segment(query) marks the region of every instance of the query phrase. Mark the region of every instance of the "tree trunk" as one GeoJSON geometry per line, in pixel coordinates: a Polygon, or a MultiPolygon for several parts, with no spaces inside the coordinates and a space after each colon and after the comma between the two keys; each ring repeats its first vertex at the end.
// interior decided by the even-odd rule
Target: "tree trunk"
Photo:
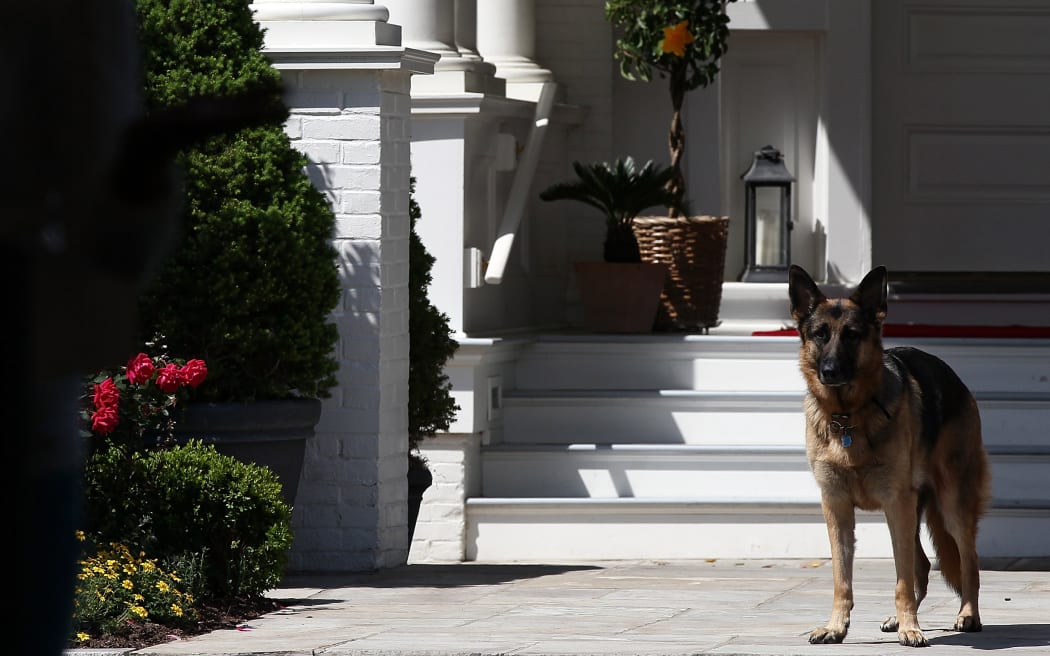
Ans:
{"type": "MultiPolygon", "coordinates": [[[[670,125],[669,136],[670,167],[674,173],[668,184],[668,188],[679,201],[680,207],[686,199],[686,188],[684,176],[681,169],[685,148],[685,134],[682,110],[686,89],[685,79],[686,67],[684,63],[673,68],[670,73],[670,90],[673,112],[670,125]]],[[[677,207],[671,206],[669,210],[669,217],[675,217],[679,216],[677,207]]]]}

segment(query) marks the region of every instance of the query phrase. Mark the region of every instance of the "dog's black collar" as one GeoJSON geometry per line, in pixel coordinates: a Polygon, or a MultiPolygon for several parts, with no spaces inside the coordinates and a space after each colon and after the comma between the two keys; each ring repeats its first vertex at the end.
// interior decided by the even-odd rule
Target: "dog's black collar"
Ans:
{"type": "Polygon", "coordinates": [[[838,435],[842,446],[848,448],[852,443],[852,437],[849,432],[856,427],[849,424],[850,414],[831,414],[831,420],[828,426],[829,435],[838,435]]]}
{"type": "MultiPolygon", "coordinates": [[[[839,414],[831,413],[831,420],[828,425],[829,434],[839,436],[841,445],[846,448],[850,447],[852,443],[852,436],[850,433],[856,426],[849,424],[851,415],[849,414],[839,414]]],[[[887,419],[891,419],[891,415],[877,398],[873,398],[872,401],[885,415],[887,419]]]]}

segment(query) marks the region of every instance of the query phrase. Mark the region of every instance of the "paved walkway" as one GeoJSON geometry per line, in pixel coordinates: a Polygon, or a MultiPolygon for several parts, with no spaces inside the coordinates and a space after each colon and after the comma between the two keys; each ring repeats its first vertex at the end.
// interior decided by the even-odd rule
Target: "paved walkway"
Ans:
{"type": "MultiPolygon", "coordinates": [[[[627,655],[820,656],[887,656],[916,653],[897,644],[895,634],[883,634],[878,627],[892,607],[894,576],[891,561],[858,561],[855,572],[855,609],[850,633],[842,645],[808,645],[807,632],[826,620],[831,600],[831,567],[828,561],[733,561],[609,562],[566,565],[488,564],[416,565],[354,576],[292,579],[270,595],[287,601],[287,608],[240,627],[141,650],[133,654],[218,656],[222,655],[443,656],[502,654],[585,656],[627,655]]],[[[1050,655],[1050,571],[983,571],[982,576],[983,633],[960,634],[949,631],[959,605],[936,575],[919,615],[932,646],[922,654],[951,656],[991,650],[1003,655],[1050,655]]]]}

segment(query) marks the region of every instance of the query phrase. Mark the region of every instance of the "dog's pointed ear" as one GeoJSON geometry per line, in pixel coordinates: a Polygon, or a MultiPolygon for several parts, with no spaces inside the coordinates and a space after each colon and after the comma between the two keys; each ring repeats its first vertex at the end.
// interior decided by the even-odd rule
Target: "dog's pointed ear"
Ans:
{"type": "Polygon", "coordinates": [[[886,267],[878,266],[871,270],[863,279],[851,296],[851,300],[859,306],[863,312],[879,323],[884,322],[888,308],[887,302],[888,292],[888,276],[886,267]]]}
{"type": "Polygon", "coordinates": [[[809,317],[818,305],[826,299],[811,277],[802,267],[792,264],[789,270],[789,294],[791,305],[791,317],[800,324],[809,317]]]}

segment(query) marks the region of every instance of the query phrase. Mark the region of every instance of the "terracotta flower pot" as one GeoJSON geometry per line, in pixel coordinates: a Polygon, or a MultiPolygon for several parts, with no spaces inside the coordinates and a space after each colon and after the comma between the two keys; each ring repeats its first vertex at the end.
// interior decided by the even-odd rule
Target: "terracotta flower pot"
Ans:
{"type": "Polygon", "coordinates": [[[663,288],[668,274],[668,265],[660,263],[635,263],[579,262],[574,265],[584,311],[584,325],[590,331],[608,333],[647,333],[652,331],[663,288]]]}

